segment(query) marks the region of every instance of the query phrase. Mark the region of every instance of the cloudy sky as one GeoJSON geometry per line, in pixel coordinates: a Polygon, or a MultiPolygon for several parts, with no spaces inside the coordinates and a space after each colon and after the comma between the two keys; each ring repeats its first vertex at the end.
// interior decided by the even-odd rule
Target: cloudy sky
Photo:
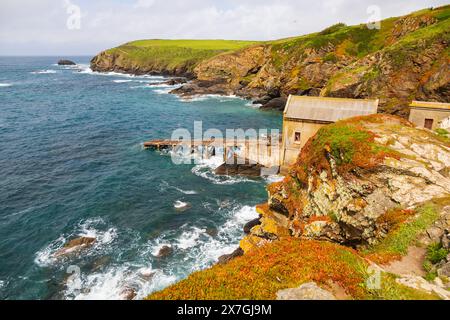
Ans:
{"type": "Polygon", "coordinates": [[[0,0],[0,55],[92,55],[102,50],[131,40],[151,38],[183,39],[241,39],[264,40],[281,38],[319,31],[330,25],[339,22],[350,24],[364,23],[377,14],[377,10],[369,10],[373,4],[379,8],[381,18],[401,15],[424,8],[446,4],[449,1],[433,0],[317,0],[309,1],[295,0],[130,0],[0,0]]]}

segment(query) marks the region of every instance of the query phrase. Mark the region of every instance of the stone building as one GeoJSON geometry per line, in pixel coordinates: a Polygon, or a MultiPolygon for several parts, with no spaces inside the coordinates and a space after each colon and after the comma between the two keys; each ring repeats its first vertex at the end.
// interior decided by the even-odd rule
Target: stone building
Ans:
{"type": "Polygon", "coordinates": [[[319,129],[325,125],[333,123],[340,120],[357,116],[376,114],[378,109],[378,100],[364,99],[351,99],[320,97],[298,96],[290,95],[284,112],[283,119],[282,146],[280,159],[281,161],[281,172],[285,174],[290,165],[295,163],[300,151],[309,139],[316,134],[319,129]]]}
{"type": "Polygon", "coordinates": [[[439,128],[447,129],[449,125],[450,109],[450,104],[448,103],[427,102],[419,101],[413,101],[410,107],[410,114],[409,121],[416,125],[416,126],[432,130],[439,128]]]}

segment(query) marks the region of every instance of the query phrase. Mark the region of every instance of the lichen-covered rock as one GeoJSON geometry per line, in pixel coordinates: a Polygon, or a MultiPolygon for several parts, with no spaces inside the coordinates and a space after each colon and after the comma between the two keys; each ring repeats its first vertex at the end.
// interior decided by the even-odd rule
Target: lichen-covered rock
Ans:
{"type": "Polygon", "coordinates": [[[332,293],[321,288],[316,284],[316,283],[313,282],[304,284],[297,288],[292,289],[288,289],[282,290],[277,292],[277,300],[336,300],[335,296],[332,293]]]}
{"type": "MultiPolygon", "coordinates": [[[[323,128],[309,142],[302,151],[297,162],[283,182],[269,186],[269,207],[266,211],[279,217],[287,217],[279,226],[283,230],[287,226],[291,235],[302,238],[331,241],[353,246],[372,244],[385,236],[395,224],[397,219],[407,219],[415,212],[406,210],[431,199],[447,196],[450,192],[450,177],[445,169],[450,167],[450,149],[447,143],[431,132],[415,128],[407,122],[397,117],[384,115],[376,115],[345,120],[323,128]]],[[[278,237],[266,236],[275,234],[276,228],[272,225],[264,227],[264,214],[260,228],[252,229],[252,236],[274,240],[278,237]]],[[[440,227],[437,237],[441,237],[445,228],[440,227]]]]}

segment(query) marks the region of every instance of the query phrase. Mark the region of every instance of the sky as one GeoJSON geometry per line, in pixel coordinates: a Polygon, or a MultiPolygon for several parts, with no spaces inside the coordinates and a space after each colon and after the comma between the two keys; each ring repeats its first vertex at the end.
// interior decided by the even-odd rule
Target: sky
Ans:
{"type": "Polygon", "coordinates": [[[322,30],[330,25],[341,22],[351,25],[405,14],[428,7],[434,7],[447,4],[449,0],[315,0],[311,1],[293,0],[129,0],[0,0],[0,55],[49,55],[54,56],[69,55],[94,55],[103,50],[137,39],[224,39],[247,40],[270,40],[305,34],[322,30]]]}

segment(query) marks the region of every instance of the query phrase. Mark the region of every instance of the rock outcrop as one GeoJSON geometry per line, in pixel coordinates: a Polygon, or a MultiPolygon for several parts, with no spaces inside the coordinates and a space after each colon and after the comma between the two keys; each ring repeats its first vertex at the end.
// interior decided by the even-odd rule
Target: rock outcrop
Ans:
{"type": "Polygon", "coordinates": [[[63,66],[71,66],[76,65],[76,63],[70,60],[63,59],[58,61],[58,65],[63,66]]]}
{"type": "Polygon", "coordinates": [[[317,300],[321,301],[328,300],[337,300],[332,293],[319,287],[315,282],[311,282],[301,285],[300,287],[291,289],[285,289],[277,292],[277,300],[305,300],[312,301],[317,300]]]}
{"type": "Polygon", "coordinates": [[[381,20],[381,30],[371,30],[364,24],[353,26],[338,24],[316,33],[299,37],[259,43],[252,43],[235,50],[201,51],[175,47],[166,52],[161,47],[144,47],[130,43],[101,53],[92,60],[91,68],[96,71],[114,71],[138,74],[156,74],[189,76],[193,81],[171,92],[185,97],[206,94],[236,95],[253,100],[267,109],[283,110],[288,94],[353,98],[379,98],[381,112],[405,116],[409,113],[407,105],[413,100],[425,100],[448,102],[450,95],[450,81],[448,45],[450,41],[450,5],[438,8],[422,10],[403,17],[381,20]]]}
{"type": "Polygon", "coordinates": [[[373,244],[387,235],[398,219],[406,219],[415,213],[410,210],[419,204],[432,199],[450,195],[450,178],[448,169],[450,165],[450,148],[448,142],[441,141],[439,136],[429,131],[415,128],[409,123],[397,117],[384,115],[375,115],[346,120],[322,128],[315,137],[311,139],[302,151],[297,161],[284,181],[269,186],[269,204],[258,206],[258,212],[262,214],[261,225],[254,227],[249,235],[241,242],[241,246],[245,251],[286,236],[292,236],[304,239],[324,240],[355,247],[373,244]]]}
{"type": "Polygon", "coordinates": [[[87,249],[91,247],[95,244],[96,240],[95,238],[91,237],[81,237],[71,240],[64,245],[64,247],[57,252],[55,253],[55,257],[61,257],[80,252],[81,251],[87,249]]]}

